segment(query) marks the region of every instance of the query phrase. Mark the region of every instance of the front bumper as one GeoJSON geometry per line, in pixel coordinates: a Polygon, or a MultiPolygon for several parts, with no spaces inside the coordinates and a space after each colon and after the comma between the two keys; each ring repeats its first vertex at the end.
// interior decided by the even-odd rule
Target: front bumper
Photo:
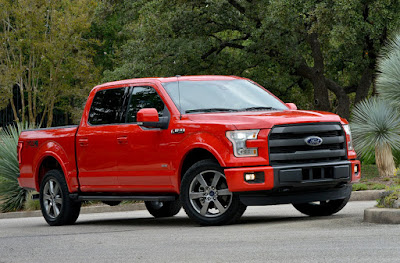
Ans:
{"type": "Polygon", "coordinates": [[[338,187],[345,184],[359,181],[361,176],[360,163],[358,160],[347,160],[338,162],[303,164],[276,166],[246,167],[236,168],[228,168],[224,170],[227,179],[228,187],[231,192],[239,192],[266,191],[270,190],[279,191],[295,191],[303,189],[326,189],[338,187]],[[262,181],[258,180],[252,182],[245,180],[245,175],[249,173],[260,174],[264,177],[262,181]],[[357,166],[357,172],[355,172],[355,166],[357,166]]]}

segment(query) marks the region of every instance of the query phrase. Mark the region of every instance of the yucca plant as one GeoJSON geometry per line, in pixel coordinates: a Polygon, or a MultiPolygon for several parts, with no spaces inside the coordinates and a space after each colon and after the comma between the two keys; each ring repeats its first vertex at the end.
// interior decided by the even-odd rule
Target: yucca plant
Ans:
{"type": "Polygon", "coordinates": [[[396,169],[392,153],[392,149],[400,149],[400,114],[396,107],[394,107],[387,101],[377,97],[373,97],[357,104],[354,109],[351,124],[353,136],[354,144],[357,152],[364,156],[368,155],[372,149],[375,149],[375,160],[380,176],[393,176],[396,169]]]}
{"type": "Polygon", "coordinates": [[[21,131],[28,126],[19,124],[15,126],[10,126],[0,132],[0,212],[7,212],[19,210],[23,208],[27,193],[26,190],[20,187],[17,180],[17,175],[19,171],[17,156],[17,147],[20,131],[21,131]]]}
{"type": "Polygon", "coordinates": [[[377,75],[376,84],[377,90],[381,97],[397,107],[400,107],[400,33],[387,42],[381,53],[377,63],[378,67],[377,66],[378,71],[377,75]]]}

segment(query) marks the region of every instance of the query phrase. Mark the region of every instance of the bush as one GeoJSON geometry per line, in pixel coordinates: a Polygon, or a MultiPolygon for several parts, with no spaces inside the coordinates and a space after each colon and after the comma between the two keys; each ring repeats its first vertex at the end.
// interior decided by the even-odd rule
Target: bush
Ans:
{"type": "Polygon", "coordinates": [[[354,184],[352,185],[352,189],[353,191],[357,191],[368,190],[369,189],[367,185],[362,183],[357,183],[359,184],[354,184]]]}
{"type": "Polygon", "coordinates": [[[23,125],[19,125],[15,126],[10,126],[4,130],[0,134],[0,204],[0,212],[7,212],[19,210],[23,208],[26,197],[27,191],[19,186],[17,179],[17,174],[19,173],[19,169],[17,157],[17,147],[19,135],[23,128],[23,125]]]}
{"type": "Polygon", "coordinates": [[[400,186],[395,187],[389,189],[389,190],[383,193],[382,193],[381,197],[376,201],[378,202],[377,206],[383,208],[400,208],[400,186]]]}

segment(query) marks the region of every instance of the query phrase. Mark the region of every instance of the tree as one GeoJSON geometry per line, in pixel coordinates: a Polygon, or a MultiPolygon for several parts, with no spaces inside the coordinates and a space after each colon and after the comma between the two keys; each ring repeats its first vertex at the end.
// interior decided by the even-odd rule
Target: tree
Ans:
{"type": "Polygon", "coordinates": [[[92,0],[20,0],[16,1],[6,0],[0,0],[0,38],[2,45],[0,56],[0,84],[2,92],[6,94],[13,110],[15,121],[27,121],[34,126],[41,114],[40,125],[47,119],[47,127],[51,126],[53,118],[54,105],[64,96],[75,96],[80,94],[79,90],[89,88],[97,77],[97,71],[93,64],[92,60],[94,53],[91,47],[93,40],[85,38],[90,27],[96,2],[92,0]],[[21,113],[16,109],[12,96],[12,89],[17,85],[21,95],[21,113]]]}
{"type": "Polygon", "coordinates": [[[363,155],[367,154],[371,149],[375,149],[375,159],[381,176],[392,176],[396,169],[391,149],[400,150],[400,111],[398,110],[400,105],[400,35],[397,34],[384,46],[378,59],[378,72],[376,82],[376,87],[380,97],[374,97],[369,100],[363,101],[357,104],[353,112],[352,126],[354,137],[354,143],[358,151],[363,155]]]}
{"type": "Polygon", "coordinates": [[[351,126],[353,133],[354,144],[357,152],[364,156],[372,150],[375,150],[375,159],[380,176],[393,176],[396,169],[392,153],[392,149],[400,149],[400,115],[398,110],[390,105],[390,102],[381,99],[381,98],[374,97],[370,99],[362,101],[356,105],[353,111],[351,126]]]}
{"type": "Polygon", "coordinates": [[[393,30],[398,27],[400,20],[397,15],[400,10],[400,2],[393,0],[361,0],[331,1],[303,0],[299,1],[281,0],[266,1],[246,0],[203,0],[199,1],[167,0],[135,1],[138,12],[125,27],[125,31],[130,31],[130,38],[121,49],[119,62],[113,70],[105,72],[105,79],[110,80],[122,78],[152,76],[169,76],[177,74],[233,74],[252,78],[284,99],[296,99],[300,93],[313,91],[314,103],[308,104],[302,100],[303,106],[320,110],[335,111],[343,117],[349,117],[351,101],[358,102],[367,97],[374,79],[374,69],[378,50],[393,30]]]}

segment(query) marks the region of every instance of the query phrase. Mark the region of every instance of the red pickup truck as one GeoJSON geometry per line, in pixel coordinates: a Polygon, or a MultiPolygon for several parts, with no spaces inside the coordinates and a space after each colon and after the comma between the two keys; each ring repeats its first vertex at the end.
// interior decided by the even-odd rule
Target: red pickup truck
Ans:
{"type": "Polygon", "coordinates": [[[351,183],[360,180],[360,163],[352,146],[350,130],[347,121],[332,113],[298,110],[294,104],[286,104],[262,87],[251,80],[232,76],[178,76],[167,78],[148,78],[117,81],[96,86],[90,93],[79,126],[73,126],[23,131],[20,136],[17,150],[20,170],[19,183],[22,187],[40,192],[39,198],[43,215],[49,225],[72,224],[77,220],[82,202],[88,200],[99,200],[110,205],[116,205],[123,200],[143,200],[149,212],[156,217],[174,216],[183,207],[190,218],[201,225],[216,225],[233,223],[241,217],[248,205],[270,205],[291,203],[298,211],[311,216],[322,216],[334,214],[345,206],[351,195],[351,183]]]}

